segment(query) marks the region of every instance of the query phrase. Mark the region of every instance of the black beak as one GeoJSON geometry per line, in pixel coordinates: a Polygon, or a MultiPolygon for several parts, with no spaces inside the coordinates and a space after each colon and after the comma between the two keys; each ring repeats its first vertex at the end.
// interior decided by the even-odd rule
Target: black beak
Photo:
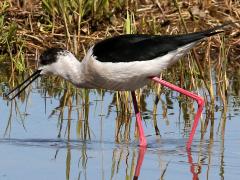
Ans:
{"type": "Polygon", "coordinates": [[[17,96],[31,84],[34,80],[38,78],[41,74],[40,75],[41,70],[38,70],[36,71],[29,77],[25,80],[19,85],[17,86],[4,96],[11,100],[15,98],[17,96]],[[9,97],[11,94],[15,92],[16,90],[17,92],[11,97],[9,97]]]}

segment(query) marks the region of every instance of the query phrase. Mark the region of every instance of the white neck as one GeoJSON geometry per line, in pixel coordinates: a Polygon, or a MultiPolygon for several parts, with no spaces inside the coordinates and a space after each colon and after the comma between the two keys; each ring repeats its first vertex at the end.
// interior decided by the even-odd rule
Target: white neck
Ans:
{"type": "Polygon", "coordinates": [[[84,80],[81,78],[85,77],[83,75],[82,64],[73,54],[69,54],[69,56],[66,56],[65,59],[63,57],[61,65],[62,67],[62,71],[58,75],[62,77],[66,80],[71,82],[72,83],[76,86],[79,86],[79,83],[84,80]]]}
{"type": "Polygon", "coordinates": [[[82,83],[84,77],[82,69],[82,64],[72,53],[68,52],[67,54],[63,55],[59,55],[58,58],[57,62],[47,65],[38,68],[42,70],[41,74],[53,74],[61,77],[77,86],[82,83]]]}

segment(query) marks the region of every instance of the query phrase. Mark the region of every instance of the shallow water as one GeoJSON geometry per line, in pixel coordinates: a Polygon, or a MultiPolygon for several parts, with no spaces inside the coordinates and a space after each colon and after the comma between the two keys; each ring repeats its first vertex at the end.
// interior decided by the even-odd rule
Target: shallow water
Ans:
{"type": "MultiPolygon", "coordinates": [[[[115,106],[111,105],[113,98],[113,93],[106,91],[103,98],[93,89],[89,94],[89,113],[79,113],[86,110],[83,101],[78,105],[66,106],[61,110],[62,95],[53,97],[45,96],[38,82],[34,84],[32,89],[28,89],[29,95],[26,99],[9,102],[1,98],[0,103],[1,122],[0,127],[1,138],[0,143],[0,156],[1,162],[0,179],[38,179],[135,179],[157,179],[175,179],[179,177],[183,179],[235,179],[240,173],[240,133],[239,129],[240,125],[239,117],[240,109],[235,96],[230,96],[226,115],[226,119],[222,118],[223,114],[221,103],[217,101],[218,105],[214,113],[214,120],[213,133],[211,134],[210,122],[203,138],[201,138],[200,127],[200,122],[193,143],[191,151],[187,151],[185,146],[190,128],[188,124],[184,123],[184,118],[193,119],[194,113],[187,114],[181,109],[177,97],[178,93],[172,93],[170,102],[164,95],[161,100],[167,105],[167,117],[164,116],[162,105],[158,105],[156,117],[161,136],[155,134],[152,111],[155,97],[151,92],[145,99],[146,106],[143,113],[144,119],[144,129],[147,137],[148,145],[147,149],[138,147],[138,141],[134,137],[135,117],[131,117],[132,121],[130,126],[129,141],[124,140],[124,131],[121,131],[120,144],[115,141],[117,111],[115,106]]],[[[73,99],[72,104],[76,104],[77,100],[73,99]]],[[[204,110],[203,117],[207,114],[204,110]]],[[[194,112],[198,109],[194,106],[194,112]]]]}

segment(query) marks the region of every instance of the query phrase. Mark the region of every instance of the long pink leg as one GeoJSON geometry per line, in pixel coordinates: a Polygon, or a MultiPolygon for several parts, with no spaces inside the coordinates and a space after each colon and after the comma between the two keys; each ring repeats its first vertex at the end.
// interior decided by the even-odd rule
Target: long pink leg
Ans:
{"type": "Polygon", "coordinates": [[[183,89],[177,86],[163,80],[157,77],[150,77],[152,80],[165,86],[171,89],[181,93],[197,101],[198,105],[198,109],[196,114],[194,118],[194,123],[193,121],[192,129],[190,133],[189,138],[187,142],[187,149],[190,149],[191,147],[192,142],[197,126],[203,109],[204,103],[204,99],[200,96],[197,95],[193,93],[183,89]]]}
{"type": "Polygon", "coordinates": [[[141,147],[145,147],[147,146],[147,142],[145,137],[143,128],[142,123],[141,115],[139,111],[137,102],[135,92],[133,91],[131,91],[132,99],[133,103],[136,116],[137,125],[138,129],[139,137],[139,142],[140,140],[139,144],[141,147]]]}

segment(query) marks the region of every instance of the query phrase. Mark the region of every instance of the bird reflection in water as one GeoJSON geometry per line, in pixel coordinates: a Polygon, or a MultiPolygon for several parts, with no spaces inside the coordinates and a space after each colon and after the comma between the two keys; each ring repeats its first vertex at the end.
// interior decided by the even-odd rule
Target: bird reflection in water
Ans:
{"type": "MultiPolygon", "coordinates": [[[[190,172],[192,175],[192,179],[194,180],[198,180],[199,178],[198,176],[201,172],[201,164],[197,163],[194,163],[193,160],[191,150],[192,149],[186,148],[187,157],[188,163],[190,167],[190,172]]],[[[134,175],[133,180],[137,180],[139,178],[141,169],[143,164],[145,154],[147,150],[147,148],[145,147],[140,147],[138,153],[138,158],[137,163],[135,168],[135,172],[134,175]]],[[[166,169],[165,169],[163,173],[164,173],[165,173],[166,169]]],[[[162,175],[163,176],[165,174],[162,174],[162,175]]]]}

